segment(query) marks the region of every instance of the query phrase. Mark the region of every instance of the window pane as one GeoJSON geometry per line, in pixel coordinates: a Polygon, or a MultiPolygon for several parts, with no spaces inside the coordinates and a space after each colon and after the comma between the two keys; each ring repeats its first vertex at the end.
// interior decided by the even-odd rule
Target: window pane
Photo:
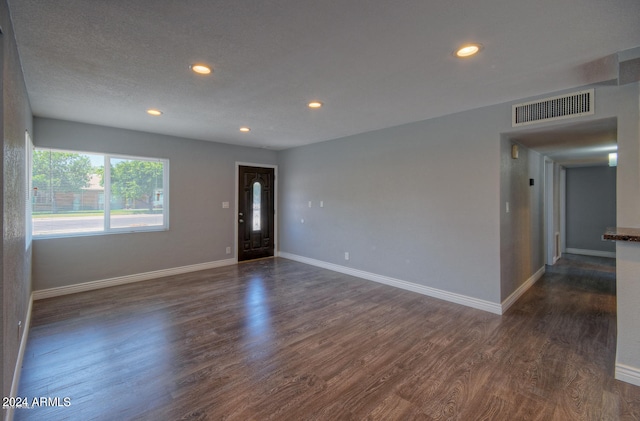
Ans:
{"type": "Polygon", "coordinates": [[[32,182],[33,190],[32,197],[33,235],[51,235],[63,233],[78,233],[104,231],[104,188],[102,180],[104,156],[82,153],[38,149],[33,151],[32,168],[32,182]]]}
{"type": "Polygon", "coordinates": [[[169,161],[150,158],[124,157],[69,151],[35,149],[32,158],[32,191],[31,196],[33,231],[34,236],[80,235],[90,233],[123,232],[168,229],[168,179],[169,161]]]}
{"type": "Polygon", "coordinates": [[[164,226],[164,212],[163,205],[164,201],[163,182],[164,166],[162,162],[149,160],[110,158],[110,191],[111,195],[110,206],[110,227],[116,229],[164,226]]]}
{"type": "Polygon", "coordinates": [[[262,188],[260,182],[253,182],[253,202],[252,200],[253,207],[253,222],[252,227],[253,231],[261,231],[261,196],[262,188]]]}

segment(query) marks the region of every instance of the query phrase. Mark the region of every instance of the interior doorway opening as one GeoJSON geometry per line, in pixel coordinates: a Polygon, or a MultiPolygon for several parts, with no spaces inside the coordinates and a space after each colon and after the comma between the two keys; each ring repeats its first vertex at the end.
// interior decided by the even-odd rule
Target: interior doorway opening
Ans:
{"type": "MultiPolygon", "coordinates": [[[[571,206],[566,200],[572,193],[568,191],[573,185],[568,181],[570,174],[576,178],[578,173],[577,169],[609,168],[609,154],[617,151],[617,117],[577,121],[523,129],[509,135],[511,139],[530,150],[537,152],[544,157],[543,176],[544,189],[543,198],[544,232],[544,260],[547,266],[554,265],[563,253],[575,254],[576,250],[585,253],[603,248],[599,246],[600,238],[606,227],[600,227],[596,229],[598,233],[589,232],[589,241],[585,240],[584,246],[576,247],[569,235],[574,232],[572,223],[579,219],[586,220],[595,216],[595,206],[591,205],[571,206]],[[587,246],[590,241],[591,247],[587,246]]],[[[614,209],[615,215],[615,200],[609,200],[614,209]]],[[[600,256],[600,253],[590,255],[600,256]]],[[[615,190],[614,186],[609,190],[615,190]]]]}

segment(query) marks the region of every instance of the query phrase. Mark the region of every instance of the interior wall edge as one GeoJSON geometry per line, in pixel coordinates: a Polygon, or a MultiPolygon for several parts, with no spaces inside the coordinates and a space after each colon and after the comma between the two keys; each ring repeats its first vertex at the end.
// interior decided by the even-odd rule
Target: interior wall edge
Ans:
{"type": "MultiPolygon", "coordinates": [[[[18,352],[18,356],[13,374],[10,393],[10,397],[17,397],[22,367],[30,328],[34,296],[32,292],[29,301],[27,311],[25,318],[24,328],[18,352]]],[[[5,421],[13,421],[15,407],[13,406],[8,406],[5,416],[5,421]]]]}
{"type": "Polygon", "coordinates": [[[502,309],[502,314],[504,314],[510,307],[542,277],[546,272],[546,265],[544,265],[539,269],[517,289],[508,297],[501,303],[502,309]]]}

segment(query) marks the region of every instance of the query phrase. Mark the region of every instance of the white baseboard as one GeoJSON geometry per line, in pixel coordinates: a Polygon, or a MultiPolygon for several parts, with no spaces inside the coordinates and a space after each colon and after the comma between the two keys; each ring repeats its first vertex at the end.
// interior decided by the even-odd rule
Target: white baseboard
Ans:
{"type": "Polygon", "coordinates": [[[616,253],[612,252],[592,250],[572,248],[566,248],[565,253],[590,256],[601,257],[616,258],[616,253]]]}
{"type": "Polygon", "coordinates": [[[415,292],[432,297],[497,314],[502,314],[502,308],[500,304],[438,289],[425,286],[385,276],[359,270],[318,260],[305,257],[285,252],[279,252],[280,257],[345,274],[372,281],[415,292]]]}
{"type": "Polygon", "coordinates": [[[622,381],[638,386],[640,386],[640,369],[622,364],[617,363],[615,367],[615,379],[622,381]]]}
{"type": "Polygon", "coordinates": [[[501,303],[502,315],[530,288],[545,274],[546,268],[544,265],[539,270],[526,281],[518,288],[508,297],[501,303]]]}
{"type": "Polygon", "coordinates": [[[153,279],[163,277],[210,269],[237,264],[237,259],[234,258],[198,264],[167,269],[142,273],[100,280],[65,286],[33,291],[33,299],[37,300],[103,288],[153,279]]]}
{"type": "MultiPolygon", "coordinates": [[[[16,364],[14,370],[10,392],[10,397],[17,397],[19,384],[24,357],[26,350],[27,341],[31,322],[32,309],[34,297],[32,292],[29,302],[26,316],[25,317],[24,326],[18,352],[16,364]]],[[[6,409],[5,421],[12,421],[14,417],[14,408],[10,406],[6,409]]]]}

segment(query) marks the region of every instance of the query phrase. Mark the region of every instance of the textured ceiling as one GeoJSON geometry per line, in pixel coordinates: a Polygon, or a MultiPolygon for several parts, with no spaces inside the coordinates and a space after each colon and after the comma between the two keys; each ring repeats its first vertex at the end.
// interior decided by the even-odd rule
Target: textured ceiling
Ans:
{"type": "Polygon", "coordinates": [[[227,143],[281,149],[336,138],[611,79],[611,75],[598,64],[616,52],[640,46],[640,1],[636,0],[459,0],[437,1],[415,0],[253,0],[249,1],[173,0],[46,0],[8,0],[30,100],[35,115],[227,143]],[[454,58],[451,51],[468,41],[483,43],[484,49],[478,56],[465,60],[454,58]],[[188,66],[196,61],[213,65],[214,73],[206,78],[191,73],[188,66]],[[324,108],[310,111],[305,104],[313,98],[324,102],[324,108]],[[165,114],[155,118],[144,114],[148,107],[160,108],[165,114]],[[239,133],[239,126],[251,126],[251,133],[239,133]]]}

